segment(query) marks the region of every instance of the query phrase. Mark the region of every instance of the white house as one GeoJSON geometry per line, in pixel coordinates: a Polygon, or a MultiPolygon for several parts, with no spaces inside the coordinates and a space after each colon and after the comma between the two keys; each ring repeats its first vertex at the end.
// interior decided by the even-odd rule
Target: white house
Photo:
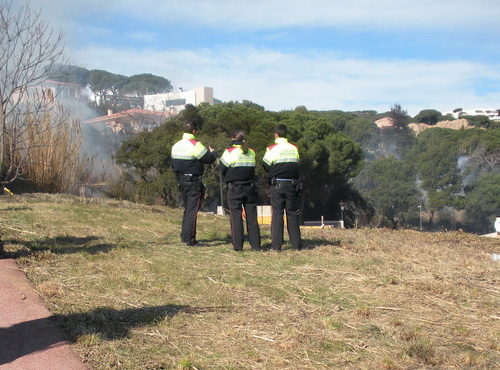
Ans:
{"type": "Polygon", "coordinates": [[[498,112],[498,109],[484,108],[477,108],[475,109],[471,109],[463,110],[455,112],[447,112],[444,114],[451,114],[453,117],[458,118],[468,115],[472,116],[479,115],[483,115],[489,117],[490,120],[499,122],[500,120],[500,116],[498,112]]]}
{"type": "Polygon", "coordinates": [[[186,105],[189,104],[196,106],[202,103],[208,103],[212,105],[214,104],[213,92],[213,88],[209,87],[201,87],[185,91],[180,88],[178,91],[169,93],[149,95],[144,95],[144,109],[157,112],[167,112],[170,114],[176,114],[183,110],[186,105]]]}

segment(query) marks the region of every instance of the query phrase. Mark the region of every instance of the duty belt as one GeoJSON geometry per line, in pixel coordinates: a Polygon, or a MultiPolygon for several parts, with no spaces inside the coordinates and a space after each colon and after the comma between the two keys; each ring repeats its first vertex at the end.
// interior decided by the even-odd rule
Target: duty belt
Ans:
{"type": "Polygon", "coordinates": [[[275,185],[280,182],[288,182],[296,186],[300,185],[300,183],[298,179],[292,178],[272,178],[271,183],[271,185],[275,185]]]}
{"type": "Polygon", "coordinates": [[[231,191],[233,191],[235,187],[242,188],[245,186],[252,186],[253,184],[253,180],[248,180],[250,181],[236,181],[228,182],[227,184],[227,188],[231,191]]]}
{"type": "Polygon", "coordinates": [[[198,181],[200,177],[199,175],[189,174],[178,174],[179,178],[185,178],[183,179],[187,182],[194,182],[198,181]]]}
{"type": "Polygon", "coordinates": [[[229,183],[232,183],[234,185],[252,185],[253,180],[249,180],[247,181],[233,181],[229,183]]]}

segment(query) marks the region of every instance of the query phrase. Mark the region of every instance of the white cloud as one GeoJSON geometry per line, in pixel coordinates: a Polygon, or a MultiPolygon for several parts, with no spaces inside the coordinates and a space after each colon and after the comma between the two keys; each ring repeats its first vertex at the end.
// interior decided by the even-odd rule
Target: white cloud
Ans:
{"type": "MultiPolygon", "coordinates": [[[[354,0],[350,1],[330,0],[171,0],[167,1],[147,0],[71,0],[29,0],[33,7],[40,7],[52,26],[61,27],[72,41],[67,49],[71,58],[89,69],[102,69],[129,76],[140,73],[152,73],[169,79],[175,87],[191,88],[211,85],[217,98],[224,100],[250,100],[271,110],[292,109],[300,105],[319,110],[335,109],[346,110],[373,109],[384,112],[397,102],[414,115],[422,109],[433,108],[442,111],[474,106],[498,108],[500,73],[500,65],[465,61],[477,48],[485,48],[499,32],[500,4],[497,0],[464,0],[446,1],[424,0],[354,0]],[[412,59],[403,55],[390,59],[351,57],[325,49],[313,49],[314,45],[285,45],[294,52],[278,52],[265,47],[259,49],[248,47],[236,32],[217,48],[190,50],[161,49],[163,45],[148,49],[132,47],[132,39],[150,45],[166,28],[183,25],[233,31],[257,31],[261,40],[281,39],[293,27],[315,29],[320,26],[353,31],[367,31],[396,38],[405,33],[404,37],[418,45],[432,44],[432,38],[451,40],[443,48],[464,48],[463,60],[443,61],[412,59]],[[112,26],[118,20],[121,25],[128,21],[135,26],[123,39],[112,26]],[[101,41],[98,36],[121,44],[117,49],[88,43],[101,41]],[[431,39],[420,36],[430,31],[431,39]],[[148,26],[146,31],[139,29],[142,23],[148,26]]],[[[346,47],[345,52],[369,55],[362,50],[350,50],[346,47]]],[[[385,44],[383,39],[376,39],[380,46],[385,44]]],[[[190,36],[181,33],[175,37],[190,36]]]]}
{"type": "Polygon", "coordinates": [[[200,86],[209,86],[214,88],[215,97],[225,101],[236,101],[249,100],[275,111],[291,109],[303,104],[310,110],[350,110],[373,109],[386,112],[394,103],[399,103],[413,115],[424,109],[452,110],[457,106],[474,105],[492,108],[500,99],[500,92],[480,95],[474,89],[476,80],[486,76],[493,81],[500,82],[499,66],[465,62],[434,62],[419,60],[392,61],[388,60],[343,59],[331,52],[303,55],[288,54],[267,50],[240,47],[232,49],[216,50],[205,49],[200,51],[180,50],[161,51],[152,49],[143,50],[139,53],[132,49],[113,49],[96,47],[88,49],[71,51],[75,59],[88,61],[87,69],[103,69],[116,73],[128,75],[148,72],[168,78],[174,86],[188,89],[200,86]]]}
{"type": "Polygon", "coordinates": [[[146,22],[169,23],[189,23],[218,28],[243,29],[278,29],[284,27],[340,27],[357,30],[380,30],[391,31],[397,28],[401,29],[434,30],[460,30],[484,32],[499,28],[500,4],[497,0],[464,0],[446,1],[424,0],[353,0],[349,1],[339,0],[253,0],[244,1],[224,0],[171,0],[167,1],[147,0],[123,0],[119,1],[83,0],[73,0],[69,3],[65,0],[31,0],[32,6],[42,8],[47,16],[55,15],[60,20],[77,15],[86,16],[92,15],[106,16],[114,13],[124,17],[140,18],[146,22]]]}
{"type": "Polygon", "coordinates": [[[468,0],[446,1],[424,0],[378,0],[353,0],[349,1],[331,0],[253,0],[245,1],[223,0],[184,0],[161,2],[154,0],[147,0],[139,3],[134,0],[128,0],[126,7],[132,12],[144,18],[166,17],[171,20],[178,18],[219,28],[223,27],[252,29],[256,28],[271,29],[294,26],[316,27],[321,26],[339,26],[360,29],[381,29],[390,30],[396,28],[426,28],[439,29],[452,27],[457,29],[488,24],[492,27],[496,27],[500,11],[500,4],[494,0],[468,0]]]}
{"type": "Polygon", "coordinates": [[[158,39],[158,34],[153,32],[141,31],[140,32],[128,33],[127,33],[126,37],[130,39],[133,39],[137,41],[148,43],[155,41],[158,39]]]}

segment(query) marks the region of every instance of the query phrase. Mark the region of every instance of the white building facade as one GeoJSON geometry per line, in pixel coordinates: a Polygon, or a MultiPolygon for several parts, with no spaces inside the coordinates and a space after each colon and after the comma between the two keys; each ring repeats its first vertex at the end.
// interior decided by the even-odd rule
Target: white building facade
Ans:
{"type": "Polygon", "coordinates": [[[183,110],[186,105],[189,104],[196,106],[202,103],[214,104],[213,88],[209,87],[201,87],[185,91],[179,88],[179,91],[162,94],[146,95],[144,97],[144,109],[156,112],[166,112],[170,114],[176,114],[183,110]]]}
{"type": "Polygon", "coordinates": [[[475,109],[471,109],[463,110],[455,112],[447,112],[444,114],[450,114],[457,119],[468,115],[470,116],[481,115],[487,116],[490,120],[498,122],[500,122],[500,116],[498,110],[498,109],[481,108],[477,108],[475,109]]]}

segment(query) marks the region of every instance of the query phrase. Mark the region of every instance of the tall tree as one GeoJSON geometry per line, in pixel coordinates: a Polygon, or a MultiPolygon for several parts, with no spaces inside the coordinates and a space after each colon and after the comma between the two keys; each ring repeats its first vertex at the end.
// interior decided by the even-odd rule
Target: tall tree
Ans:
{"type": "Polygon", "coordinates": [[[94,94],[95,98],[96,105],[105,105],[108,100],[108,96],[112,94],[113,87],[116,83],[117,78],[115,74],[104,70],[91,70],[89,74],[89,87],[94,94]],[[99,101],[96,100],[99,99],[99,101]]]}
{"type": "Polygon", "coordinates": [[[360,175],[356,180],[356,184],[362,191],[372,202],[378,216],[378,222],[384,225],[388,220],[394,229],[401,226],[406,226],[408,220],[415,216],[419,202],[419,193],[416,184],[416,172],[414,166],[407,162],[399,160],[393,157],[378,159],[367,164],[360,175]]]}
{"type": "Polygon", "coordinates": [[[428,208],[431,213],[430,226],[432,223],[435,212],[440,210],[447,206],[461,208],[461,200],[460,192],[462,188],[462,176],[457,161],[460,154],[460,147],[459,142],[460,132],[454,130],[439,128],[427,129],[418,136],[417,142],[410,152],[409,158],[416,167],[418,171],[418,176],[421,181],[422,188],[427,192],[428,200],[428,208]]]}
{"type": "MultiPolygon", "coordinates": [[[[318,219],[322,215],[332,217],[337,213],[339,201],[349,198],[348,180],[361,169],[363,157],[362,150],[355,142],[344,134],[335,132],[333,125],[316,113],[301,109],[295,111],[275,113],[265,111],[262,107],[250,102],[237,103],[231,102],[212,106],[204,103],[198,107],[187,106],[182,116],[197,119],[197,111],[202,119],[203,126],[199,133],[199,139],[221,152],[229,145],[232,132],[236,129],[245,129],[249,139],[249,144],[257,153],[257,162],[261,162],[267,146],[273,143],[273,127],[278,123],[285,123],[289,129],[288,140],[298,145],[301,158],[301,171],[304,177],[304,209],[309,216],[318,219]]],[[[161,189],[164,202],[169,205],[177,205],[175,181],[171,174],[169,154],[171,145],[177,140],[175,132],[179,132],[181,117],[168,122],[148,135],[143,135],[123,144],[117,155],[121,163],[134,171],[136,176],[141,177],[141,186],[149,183],[149,189],[161,189]],[[163,175],[163,181],[158,182],[159,176],[154,173],[163,175]]],[[[219,198],[220,182],[219,169],[215,166],[207,166],[204,176],[204,182],[207,186],[207,202],[216,202],[219,198]]],[[[269,185],[261,165],[257,169],[259,192],[262,204],[268,204],[269,185]]]]}
{"type": "Polygon", "coordinates": [[[77,84],[81,86],[82,88],[87,86],[89,82],[89,78],[90,72],[88,69],[74,65],[67,65],[60,65],[58,69],[54,75],[50,76],[50,79],[63,83],[68,83],[77,84]]]}
{"type": "Polygon", "coordinates": [[[415,122],[420,123],[424,123],[430,125],[434,125],[441,120],[442,114],[442,113],[436,110],[432,109],[427,109],[419,112],[414,118],[415,122]]]}
{"type": "Polygon", "coordinates": [[[124,86],[129,83],[129,78],[126,76],[118,74],[113,74],[110,80],[109,81],[109,87],[108,85],[109,90],[112,100],[112,105],[116,105],[117,100],[124,86]]]}
{"type": "Polygon", "coordinates": [[[347,122],[345,126],[344,132],[357,143],[362,147],[364,152],[365,158],[373,158],[380,147],[380,141],[381,131],[374,122],[364,118],[355,118],[347,122]]]}
{"type": "Polygon", "coordinates": [[[163,77],[154,75],[149,73],[144,73],[142,74],[134,75],[129,78],[128,83],[124,86],[121,91],[123,95],[131,95],[137,97],[142,97],[148,94],[153,94],[166,93],[172,91],[172,86],[169,80],[163,77]]]}
{"type": "Polygon", "coordinates": [[[408,111],[404,110],[400,104],[394,104],[396,105],[392,106],[390,111],[389,116],[392,120],[395,128],[402,129],[406,129],[408,125],[410,117],[407,112],[408,111]]]}
{"type": "Polygon", "coordinates": [[[381,129],[382,149],[385,156],[395,156],[399,159],[404,159],[408,151],[415,141],[415,136],[412,130],[408,126],[410,119],[410,117],[407,112],[399,104],[395,104],[391,109],[388,116],[392,120],[393,126],[381,129]]]}
{"type": "Polygon", "coordinates": [[[500,173],[500,129],[489,130],[476,129],[472,129],[460,132],[461,136],[461,148],[467,159],[467,175],[470,176],[472,174],[474,178],[487,173],[500,173]]]}
{"type": "Polygon", "coordinates": [[[465,187],[466,199],[466,206],[468,217],[481,227],[481,232],[488,233],[493,230],[493,223],[500,207],[500,174],[488,174],[480,177],[470,185],[465,187]]]}
{"type": "MultiPolygon", "coordinates": [[[[41,84],[54,74],[57,68],[68,63],[65,58],[62,32],[54,32],[46,21],[41,18],[40,11],[33,11],[28,4],[19,5],[10,0],[0,0],[0,186],[4,186],[19,177],[23,172],[28,159],[29,148],[25,147],[25,139],[28,131],[32,129],[42,130],[51,129],[51,125],[44,127],[33,127],[36,115],[43,115],[45,111],[53,108],[53,98],[47,95],[48,91],[40,88],[41,84]]],[[[30,145],[40,145],[35,142],[30,145]]]]}
{"type": "Polygon", "coordinates": [[[479,128],[489,128],[492,123],[488,116],[484,115],[462,115],[461,118],[466,119],[472,125],[479,128]]]}
{"type": "Polygon", "coordinates": [[[460,117],[463,110],[463,108],[455,108],[453,111],[453,113],[456,113],[458,117],[460,117]]]}

